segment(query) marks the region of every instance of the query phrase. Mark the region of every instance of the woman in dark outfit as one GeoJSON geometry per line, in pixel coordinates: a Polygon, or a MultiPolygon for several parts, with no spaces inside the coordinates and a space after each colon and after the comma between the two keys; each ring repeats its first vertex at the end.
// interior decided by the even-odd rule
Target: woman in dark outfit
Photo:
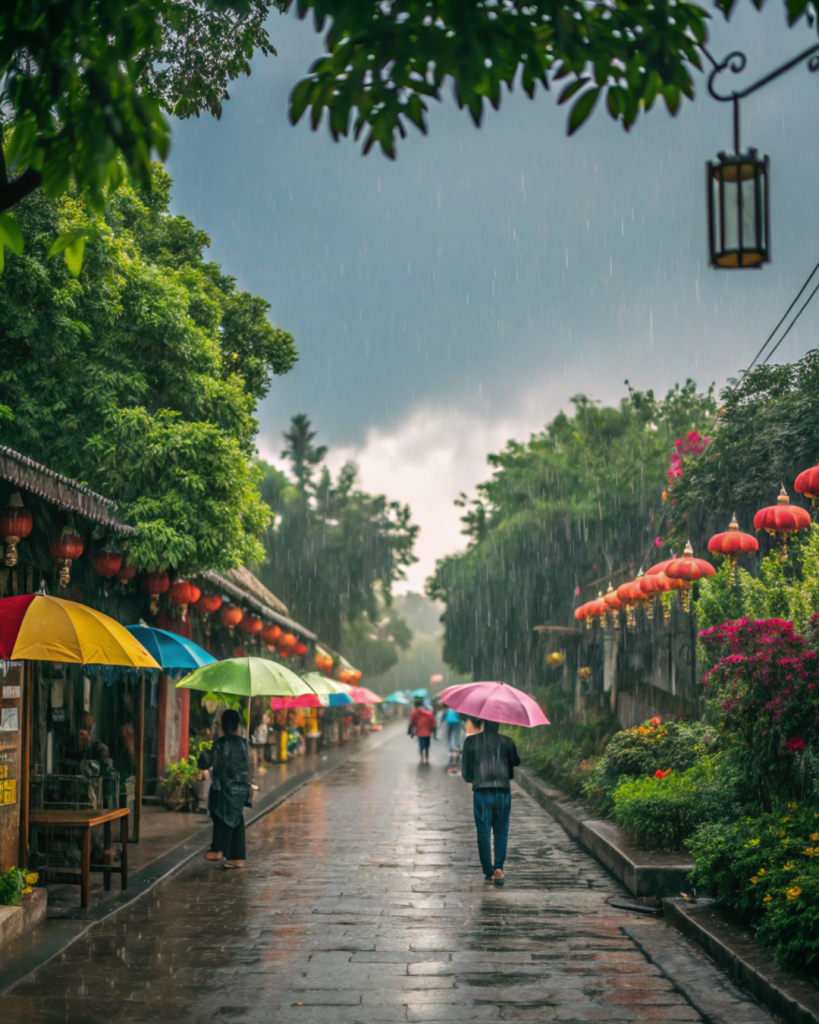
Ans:
{"type": "Polygon", "coordinates": [[[224,734],[212,746],[212,784],[209,796],[208,806],[213,822],[213,838],[211,851],[205,854],[207,860],[221,860],[224,856],[226,868],[243,868],[246,854],[243,808],[250,805],[250,778],[248,744],[238,734],[241,719],[238,712],[227,709],[222,715],[221,723],[224,734]]]}

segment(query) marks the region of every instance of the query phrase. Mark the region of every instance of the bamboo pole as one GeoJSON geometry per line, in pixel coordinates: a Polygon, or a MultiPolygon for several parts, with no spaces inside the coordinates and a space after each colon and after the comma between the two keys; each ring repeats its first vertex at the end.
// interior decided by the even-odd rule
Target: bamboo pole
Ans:
{"type": "Polygon", "coordinates": [[[18,866],[25,869],[28,861],[29,837],[30,775],[31,737],[32,729],[34,662],[23,661],[23,699],[22,703],[23,727],[21,749],[19,753],[20,760],[19,779],[19,847],[18,866]]]}
{"type": "Polygon", "coordinates": [[[134,817],[132,842],[138,843],[140,836],[141,814],[143,791],[144,759],[144,726],[145,704],[145,671],[141,668],[140,675],[137,715],[137,727],[135,741],[135,755],[136,765],[134,817]]]}

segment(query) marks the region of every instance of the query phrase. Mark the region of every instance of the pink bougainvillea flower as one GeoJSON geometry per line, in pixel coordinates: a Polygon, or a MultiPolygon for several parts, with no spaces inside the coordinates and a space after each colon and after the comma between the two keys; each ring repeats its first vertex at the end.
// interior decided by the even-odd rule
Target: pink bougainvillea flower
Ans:
{"type": "Polygon", "coordinates": [[[801,736],[793,736],[786,742],[785,747],[788,753],[793,754],[805,748],[805,743],[801,736]]]}

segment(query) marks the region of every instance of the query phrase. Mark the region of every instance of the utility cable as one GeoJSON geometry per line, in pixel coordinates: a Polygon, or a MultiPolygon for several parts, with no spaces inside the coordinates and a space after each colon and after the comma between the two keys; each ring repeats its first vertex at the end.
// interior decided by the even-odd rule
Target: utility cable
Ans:
{"type": "Polygon", "coordinates": [[[764,362],[767,363],[787,336],[815,295],[819,289],[818,283],[809,296],[779,340],[765,358],[764,362]]]}

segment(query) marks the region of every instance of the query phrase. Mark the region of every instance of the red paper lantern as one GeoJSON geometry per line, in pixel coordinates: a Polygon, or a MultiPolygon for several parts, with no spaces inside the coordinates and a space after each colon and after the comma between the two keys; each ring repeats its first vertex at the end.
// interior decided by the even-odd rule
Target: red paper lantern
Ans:
{"type": "Polygon", "coordinates": [[[238,625],[243,620],[243,612],[239,607],[229,604],[222,606],[220,616],[222,624],[232,631],[234,627],[238,625]]]}
{"type": "Polygon", "coordinates": [[[191,583],[190,585],[189,583],[191,599],[190,603],[195,605],[199,600],[202,593],[201,588],[191,583]]]}
{"type": "Polygon", "coordinates": [[[9,504],[0,515],[0,533],[6,545],[5,564],[9,567],[14,567],[18,562],[17,544],[30,535],[33,525],[33,520],[31,512],[23,506],[22,499],[19,493],[15,493],[12,497],[9,504]]]}
{"type": "Polygon", "coordinates": [[[795,480],[795,491],[809,498],[814,499],[819,498],[819,464],[800,473],[795,480]]]}
{"type": "Polygon", "coordinates": [[[219,610],[223,602],[221,596],[209,594],[202,594],[194,604],[194,608],[203,615],[209,615],[214,613],[219,610]]]}
{"type": "Polygon", "coordinates": [[[346,669],[342,669],[339,675],[340,681],[344,683],[350,683],[354,674],[353,670],[346,669]]]}
{"type": "Polygon", "coordinates": [[[679,580],[683,582],[682,595],[683,609],[687,611],[690,605],[690,592],[692,584],[701,579],[713,576],[715,572],[715,566],[703,559],[693,557],[693,550],[689,540],[686,545],[682,557],[670,560],[665,570],[665,575],[672,580],[679,580]]]}
{"type": "Polygon", "coordinates": [[[290,633],[284,633],[279,640],[279,646],[289,650],[291,650],[297,646],[298,640],[294,634],[290,633]]]}
{"type": "Polygon", "coordinates": [[[306,645],[302,643],[297,643],[293,649],[293,653],[298,656],[304,656],[307,652],[308,649],[306,645]]]}
{"type": "Polygon", "coordinates": [[[356,671],[352,673],[351,681],[354,685],[360,682],[362,678],[362,673],[360,670],[356,670],[356,671]]]}
{"type": "Polygon", "coordinates": [[[78,533],[68,529],[64,529],[60,537],[52,541],[50,545],[53,557],[57,561],[59,568],[59,583],[61,587],[66,587],[70,580],[70,569],[72,561],[78,558],[82,555],[84,548],[82,539],[78,533]]]}
{"type": "Polygon", "coordinates": [[[622,608],[622,604],[619,599],[617,593],[613,588],[610,582],[606,594],[602,597],[607,608],[607,612],[612,614],[614,627],[617,628],[619,624],[619,612],[622,608]]]}
{"type": "Polygon", "coordinates": [[[143,579],[143,588],[150,596],[149,606],[152,614],[156,615],[159,605],[159,599],[161,595],[167,592],[170,586],[170,580],[168,574],[164,572],[148,572],[143,579]]]}
{"type": "Polygon", "coordinates": [[[254,636],[262,630],[263,626],[262,620],[258,617],[248,612],[240,621],[239,627],[242,632],[249,636],[254,636]]]}
{"type": "Polygon", "coordinates": [[[288,658],[291,654],[290,649],[280,646],[276,649],[279,657],[284,658],[288,658]]]}
{"type": "Polygon", "coordinates": [[[170,587],[168,596],[171,603],[174,604],[182,614],[189,604],[193,603],[193,596],[191,584],[187,580],[179,579],[174,582],[170,587]]]}
{"type": "Polygon", "coordinates": [[[106,548],[96,552],[93,559],[93,565],[96,572],[103,578],[110,579],[118,573],[122,565],[123,557],[121,552],[114,551],[106,548]]]}
{"type": "Polygon", "coordinates": [[[790,504],[787,493],[783,485],[776,504],[762,509],[754,516],[754,529],[759,530],[764,529],[772,535],[779,535],[783,540],[788,533],[794,533],[810,526],[810,516],[806,510],[790,504]]]}
{"type": "Polygon", "coordinates": [[[137,567],[127,564],[122,564],[117,574],[119,581],[125,584],[134,579],[137,573],[137,567]]]}
{"type": "Polygon", "coordinates": [[[261,632],[261,638],[264,643],[269,646],[275,646],[282,634],[281,628],[277,625],[268,623],[261,632]]]}
{"type": "Polygon", "coordinates": [[[712,536],[708,543],[708,550],[713,553],[724,555],[730,559],[731,565],[731,578],[735,581],[738,555],[753,552],[757,552],[759,548],[758,542],[752,535],[739,531],[738,523],[734,514],[727,531],[712,536]]]}

